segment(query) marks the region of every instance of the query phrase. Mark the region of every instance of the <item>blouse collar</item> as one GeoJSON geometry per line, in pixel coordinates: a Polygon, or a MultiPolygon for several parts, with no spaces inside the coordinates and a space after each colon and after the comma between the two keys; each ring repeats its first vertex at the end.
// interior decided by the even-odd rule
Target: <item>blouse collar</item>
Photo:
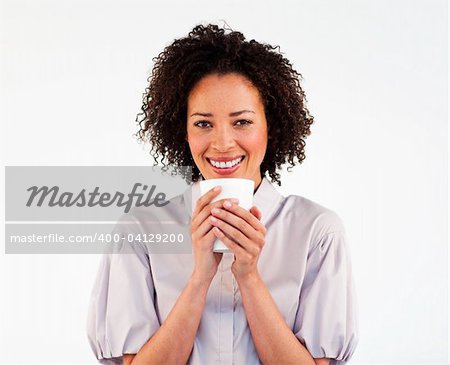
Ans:
{"type": "MultiPolygon", "coordinates": [[[[262,214],[261,223],[266,224],[276,210],[277,206],[281,203],[283,197],[266,177],[263,177],[260,185],[254,195],[253,204],[259,208],[262,214]]],[[[183,195],[187,211],[190,218],[192,214],[195,204],[195,203],[200,195],[199,180],[189,186],[186,190],[183,195]]]]}

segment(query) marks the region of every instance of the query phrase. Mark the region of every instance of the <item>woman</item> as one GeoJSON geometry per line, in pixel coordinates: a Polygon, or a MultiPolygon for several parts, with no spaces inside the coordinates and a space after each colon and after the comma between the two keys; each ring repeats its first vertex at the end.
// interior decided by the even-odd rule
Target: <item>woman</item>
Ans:
{"type": "MultiPolygon", "coordinates": [[[[153,158],[179,166],[192,166],[192,184],[184,194],[173,199],[170,218],[180,222],[189,220],[193,255],[152,255],[144,244],[136,244],[132,255],[106,255],[103,259],[93,292],[89,320],[89,340],[98,359],[104,363],[142,364],[345,364],[354,353],[358,340],[356,298],[344,226],[336,213],[301,196],[282,197],[269,181],[280,183],[279,168],[287,162],[292,166],[304,160],[305,139],[313,121],[305,105],[305,96],[299,82],[300,76],[275,48],[252,40],[248,42],[240,32],[227,32],[214,25],[195,27],[187,37],[176,40],[158,56],[144,100],[140,137],[151,142],[153,158]],[[231,199],[210,203],[220,190],[212,190],[199,198],[198,180],[224,177],[248,178],[255,181],[254,206],[247,212],[231,199]],[[213,242],[218,237],[233,253],[212,253],[213,242]]],[[[142,212],[135,211],[133,219],[143,222],[142,212]]]]}

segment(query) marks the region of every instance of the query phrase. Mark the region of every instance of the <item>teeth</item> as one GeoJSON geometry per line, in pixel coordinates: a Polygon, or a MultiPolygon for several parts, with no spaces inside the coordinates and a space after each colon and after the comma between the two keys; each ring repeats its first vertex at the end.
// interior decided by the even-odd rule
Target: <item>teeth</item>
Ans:
{"type": "Polygon", "coordinates": [[[228,168],[232,167],[240,162],[242,162],[241,161],[243,157],[241,157],[234,160],[226,162],[221,162],[215,161],[210,159],[211,164],[216,167],[221,168],[228,168]]]}

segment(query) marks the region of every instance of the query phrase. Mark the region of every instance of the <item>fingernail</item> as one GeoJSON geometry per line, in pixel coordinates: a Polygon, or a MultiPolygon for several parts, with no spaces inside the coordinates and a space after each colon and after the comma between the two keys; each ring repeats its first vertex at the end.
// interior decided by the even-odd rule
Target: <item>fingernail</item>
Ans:
{"type": "Polygon", "coordinates": [[[227,201],[224,202],[224,207],[229,208],[232,206],[231,202],[227,201]]]}
{"type": "Polygon", "coordinates": [[[220,184],[218,187],[217,185],[214,189],[214,191],[219,191],[221,188],[220,184]]]}

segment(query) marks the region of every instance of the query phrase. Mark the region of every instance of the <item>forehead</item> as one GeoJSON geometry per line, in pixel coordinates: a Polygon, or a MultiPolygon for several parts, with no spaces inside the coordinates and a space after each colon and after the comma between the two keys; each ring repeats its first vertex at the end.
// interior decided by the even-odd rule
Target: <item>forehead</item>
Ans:
{"type": "Polygon", "coordinates": [[[248,107],[258,108],[262,108],[262,102],[260,94],[257,88],[252,84],[250,80],[239,74],[233,73],[223,75],[215,74],[204,76],[192,89],[188,98],[188,109],[195,108],[210,107],[235,108],[250,108],[248,107]]]}

